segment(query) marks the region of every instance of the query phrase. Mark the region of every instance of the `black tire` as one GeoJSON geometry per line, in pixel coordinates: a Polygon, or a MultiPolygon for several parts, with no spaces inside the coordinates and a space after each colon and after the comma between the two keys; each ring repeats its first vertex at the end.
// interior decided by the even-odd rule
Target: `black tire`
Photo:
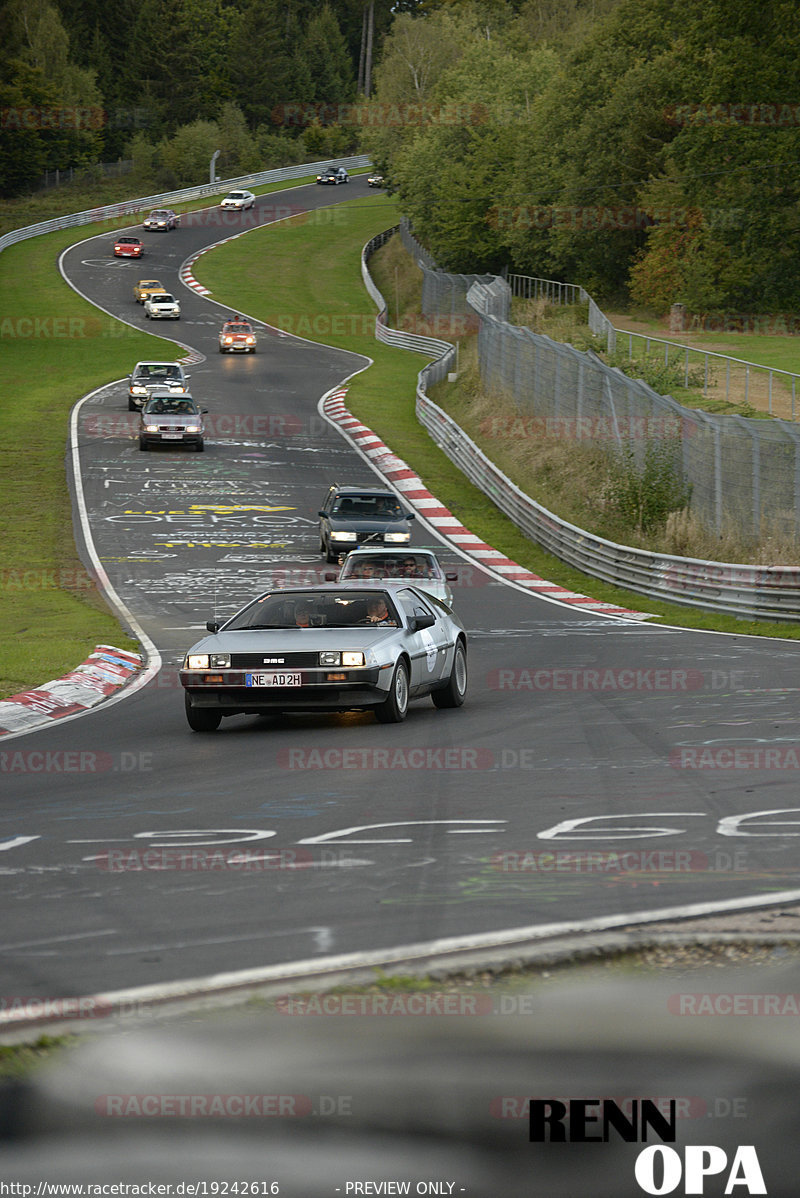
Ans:
{"type": "Polygon", "coordinates": [[[387,699],[375,709],[375,714],[378,721],[383,724],[396,723],[402,722],[406,718],[409,701],[409,687],[408,668],[405,661],[401,659],[397,664],[393,675],[387,699]]]}
{"type": "Polygon", "coordinates": [[[150,314],[145,308],[145,310],[144,314],[146,319],[151,319],[150,314]]]}
{"type": "Polygon", "coordinates": [[[466,651],[463,642],[459,640],[456,645],[453,665],[447,685],[443,688],[432,692],[431,696],[434,704],[437,708],[443,709],[460,707],[464,701],[466,694],[468,679],[466,651]]]}
{"type": "Polygon", "coordinates": [[[189,695],[185,693],[185,706],[187,720],[191,729],[196,732],[209,732],[217,730],[221,722],[222,717],[220,712],[214,709],[198,708],[193,707],[189,695]]]}
{"type": "Polygon", "coordinates": [[[148,451],[148,442],[140,437],[139,442],[139,447],[140,451],[148,451]]]}
{"type": "Polygon", "coordinates": [[[128,404],[128,412],[134,411],[133,412],[139,411],[137,405],[129,397],[128,404]]]}
{"type": "Polygon", "coordinates": [[[196,444],[196,451],[199,452],[204,452],[204,443],[205,442],[201,441],[197,443],[196,444]]]}
{"type": "Polygon", "coordinates": [[[338,560],[339,556],[338,551],[332,551],[329,544],[324,550],[327,563],[332,564],[338,564],[338,560]]]}

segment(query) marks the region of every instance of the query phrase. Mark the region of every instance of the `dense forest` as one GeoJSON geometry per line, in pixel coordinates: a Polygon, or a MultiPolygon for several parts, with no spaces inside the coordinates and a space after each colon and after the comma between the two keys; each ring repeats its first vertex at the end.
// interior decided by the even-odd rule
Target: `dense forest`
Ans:
{"type": "Polygon", "coordinates": [[[446,270],[512,270],[581,283],[600,297],[626,298],[660,312],[677,300],[696,312],[786,312],[800,307],[800,171],[800,6],[790,0],[579,0],[296,0],[119,0],[111,9],[97,0],[9,0],[0,11],[4,37],[0,58],[0,193],[25,194],[45,169],[131,158],[136,179],[164,190],[202,180],[213,149],[222,149],[218,170],[223,178],[292,162],[367,150],[387,176],[418,234],[446,270]]]}

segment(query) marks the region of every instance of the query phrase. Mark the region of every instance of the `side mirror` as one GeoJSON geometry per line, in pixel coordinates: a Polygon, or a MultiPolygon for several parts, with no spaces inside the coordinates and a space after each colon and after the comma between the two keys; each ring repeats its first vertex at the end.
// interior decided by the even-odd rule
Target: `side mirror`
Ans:
{"type": "Polygon", "coordinates": [[[412,622],[413,630],[418,631],[432,627],[436,622],[435,617],[431,614],[424,613],[413,617],[412,622]]]}
{"type": "Polygon", "coordinates": [[[324,510],[320,509],[318,512],[318,516],[320,517],[324,517],[326,516],[326,512],[324,510]]]}
{"type": "Polygon", "coordinates": [[[205,408],[200,409],[200,410],[202,414],[207,414],[209,410],[210,409],[205,408]]]}
{"type": "Polygon", "coordinates": [[[337,580],[337,575],[333,572],[325,572],[324,576],[324,580],[328,582],[335,581],[337,580]]]}
{"type": "Polygon", "coordinates": [[[455,571],[451,573],[446,573],[445,576],[446,580],[452,582],[458,582],[458,575],[455,571]]]}
{"type": "Polygon", "coordinates": [[[414,512],[407,512],[406,515],[406,519],[410,521],[416,519],[416,513],[414,512]]]}
{"type": "Polygon", "coordinates": [[[218,631],[220,627],[220,622],[213,620],[206,622],[206,628],[209,632],[214,633],[218,631]]]}

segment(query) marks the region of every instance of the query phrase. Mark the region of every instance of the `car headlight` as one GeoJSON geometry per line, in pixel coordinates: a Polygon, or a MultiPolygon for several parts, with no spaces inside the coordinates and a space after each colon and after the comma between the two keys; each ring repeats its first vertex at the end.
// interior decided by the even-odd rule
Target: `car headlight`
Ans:
{"type": "Polygon", "coordinates": [[[186,431],[190,433],[197,433],[201,432],[199,424],[188,424],[186,427],[186,431]]]}
{"type": "Polygon", "coordinates": [[[209,654],[209,664],[211,668],[230,668],[231,662],[230,654],[226,653],[218,654],[209,654]]]}
{"type": "Polygon", "coordinates": [[[209,668],[209,656],[206,654],[188,654],[185,663],[185,668],[192,670],[203,670],[209,668]]]}
{"type": "Polygon", "coordinates": [[[360,651],[346,651],[342,653],[342,666],[359,667],[365,665],[365,660],[364,653],[360,651]]]}
{"type": "Polygon", "coordinates": [[[134,385],[130,388],[131,395],[147,395],[147,388],[142,386],[134,385]]]}
{"type": "Polygon", "coordinates": [[[253,344],[255,341],[255,337],[251,336],[247,336],[249,337],[246,337],[246,343],[249,344],[253,344]]]}
{"type": "Polygon", "coordinates": [[[341,653],[334,651],[325,651],[320,653],[319,658],[319,665],[328,667],[335,666],[359,667],[365,665],[365,657],[363,652],[359,651],[345,651],[341,653]]]}
{"type": "Polygon", "coordinates": [[[158,424],[150,423],[145,424],[145,431],[150,432],[158,432],[158,424]]]}
{"type": "Polygon", "coordinates": [[[225,345],[226,344],[232,344],[233,340],[233,338],[229,336],[226,336],[224,340],[225,345]]]}
{"type": "Polygon", "coordinates": [[[410,532],[387,532],[384,538],[387,543],[404,543],[410,540],[410,532]]]}
{"type": "Polygon", "coordinates": [[[331,531],[331,540],[345,542],[355,542],[357,538],[357,535],[355,531],[331,531]]]}

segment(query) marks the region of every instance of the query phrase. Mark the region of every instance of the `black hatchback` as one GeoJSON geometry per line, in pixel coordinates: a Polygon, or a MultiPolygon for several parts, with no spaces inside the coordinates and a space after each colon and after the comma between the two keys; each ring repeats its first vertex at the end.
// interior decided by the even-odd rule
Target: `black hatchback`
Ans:
{"type": "Polygon", "coordinates": [[[320,552],[324,553],[328,562],[335,562],[357,545],[372,544],[376,546],[404,546],[409,544],[411,536],[411,521],[415,519],[415,513],[405,510],[393,492],[386,489],[378,488],[332,485],[319,513],[319,530],[320,552]]]}

